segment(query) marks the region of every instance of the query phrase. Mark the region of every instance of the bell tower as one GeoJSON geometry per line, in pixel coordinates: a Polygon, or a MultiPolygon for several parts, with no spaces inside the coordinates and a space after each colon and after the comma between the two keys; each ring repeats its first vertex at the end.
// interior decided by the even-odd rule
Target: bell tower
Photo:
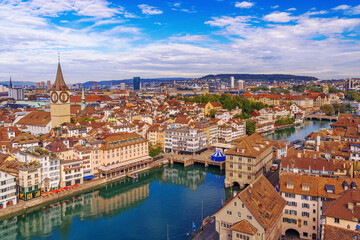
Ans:
{"type": "Polygon", "coordinates": [[[69,90],[63,78],[62,69],[61,71],[60,60],[58,63],[57,73],[55,81],[50,91],[51,102],[50,106],[51,110],[51,116],[52,128],[59,127],[62,123],[66,122],[70,122],[70,99],[69,90]]]}

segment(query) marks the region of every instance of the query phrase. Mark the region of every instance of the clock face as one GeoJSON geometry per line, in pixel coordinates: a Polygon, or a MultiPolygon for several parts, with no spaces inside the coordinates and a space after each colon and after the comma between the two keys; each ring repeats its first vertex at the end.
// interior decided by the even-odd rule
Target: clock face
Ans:
{"type": "Polygon", "coordinates": [[[52,92],[51,95],[51,100],[54,104],[55,103],[58,101],[58,96],[57,92],[52,92]]]}
{"type": "Polygon", "coordinates": [[[59,96],[59,98],[62,103],[66,103],[69,99],[69,94],[66,92],[61,92],[59,96]]]}

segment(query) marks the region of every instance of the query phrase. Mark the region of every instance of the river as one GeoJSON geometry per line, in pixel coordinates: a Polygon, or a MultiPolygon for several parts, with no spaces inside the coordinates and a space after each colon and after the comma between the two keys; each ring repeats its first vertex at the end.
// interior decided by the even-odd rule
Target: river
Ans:
{"type": "MultiPolygon", "coordinates": [[[[169,239],[180,240],[190,239],[194,232],[191,227],[193,221],[198,229],[201,224],[201,217],[211,215],[219,209],[224,201],[232,195],[231,189],[224,190],[224,172],[214,167],[205,168],[201,164],[185,168],[176,164],[172,166],[166,166],[139,174],[139,180],[124,179],[88,193],[73,197],[61,202],[44,207],[40,210],[36,210],[29,213],[6,220],[0,224],[0,240],[25,239],[67,239],[71,240],[82,239],[97,239],[148,240],[166,239],[169,233],[169,239]]],[[[313,121],[315,122],[306,122],[303,126],[280,130],[266,136],[272,139],[287,139],[291,141],[298,139],[302,139],[311,132],[320,128],[329,126],[329,122],[313,121]]]]}

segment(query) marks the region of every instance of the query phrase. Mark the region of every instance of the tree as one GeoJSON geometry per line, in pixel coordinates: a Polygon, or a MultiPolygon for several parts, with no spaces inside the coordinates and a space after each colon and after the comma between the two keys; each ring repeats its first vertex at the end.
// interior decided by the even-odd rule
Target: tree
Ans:
{"type": "Polygon", "coordinates": [[[324,112],[326,115],[331,116],[335,114],[335,110],[333,106],[329,104],[325,105],[324,105],[320,107],[320,110],[324,112]]]}
{"type": "Polygon", "coordinates": [[[149,156],[154,157],[160,154],[161,153],[163,153],[163,149],[161,145],[159,144],[154,145],[150,143],[149,146],[149,156]]]}
{"type": "Polygon", "coordinates": [[[210,116],[211,118],[215,118],[215,115],[217,111],[216,109],[211,109],[210,112],[210,116]]]}
{"type": "Polygon", "coordinates": [[[249,121],[246,122],[246,134],[249,135],[250,135],[256,132],[256,126],[254,122],[249,120],[249,121]]]}
{"type": "Polygon", "coordinates": [[[358,92],[354,90],[350,90],[352,91],[348,91],[345,95],[346,99],[353,101],[358,101],[359,103],[360,99],[360,96],[358,92]]]}

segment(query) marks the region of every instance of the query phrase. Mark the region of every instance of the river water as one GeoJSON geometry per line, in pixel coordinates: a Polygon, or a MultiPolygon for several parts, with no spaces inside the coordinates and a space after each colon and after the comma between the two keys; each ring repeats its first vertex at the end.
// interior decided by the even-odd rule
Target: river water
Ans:
{"type": "MultiPolygon", "coordinates": [[[[21,239],[90,239],[152,240],[165,239],[169,233],[169,239],[178,240],[190,239],[193,234],[192,223],[198,228],[200,228],[202,216],[209,216],[216,212],[226,200],[233,194],[232,189],[224,189],[224,172],[214,167],[205,168],[201,165],[196,165],[185,168],[176,164],[172,166],[166,166],[139,174],[139,180],[124,179],[88,193],[73,197],[61,202],[47,206],[29,213],[6,220],[0,224],[0,240],[21,239]]],[[[306,122],[303,126],[280,130],[265,136],[271,139],[287,139],[291,141],[303,138],[313,131],[323,127],[328,127],[330,123],[325,121],[315,121],[313,122],[306,122]]]]}

